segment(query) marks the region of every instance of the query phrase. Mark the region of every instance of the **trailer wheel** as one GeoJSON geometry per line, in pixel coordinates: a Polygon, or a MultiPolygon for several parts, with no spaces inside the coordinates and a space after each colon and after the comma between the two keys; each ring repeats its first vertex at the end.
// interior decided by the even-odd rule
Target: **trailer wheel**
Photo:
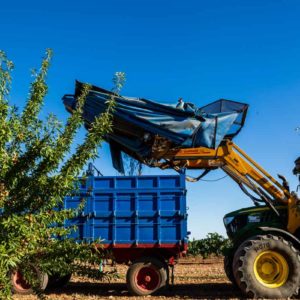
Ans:
{"type": "MultiPolygon", "coordinates": [[[[22,271],[19,269],[15,270],[14,270],[10,273],[10,277],[12,288],[12,292],[18,294],[23,294],[25,295],[33,293],[33,290],[31,286],[25,279],[22,274],[22,271]]],[[[46,289],[48,282],[48,275],[45,273],[41,272],[38,268],[34,267],[33,266],[34,271],[36,274],[37,278],[40,282],[40,288],[42,291],[46,289]]]]}
{"type": "Polygon", "coordinates": [[[300,253],[295,249],[291,243],[279,236],[267,235],[262,236],[254,236],[240,245],[234,256],[233,267],[233,272],[238,286],[247,297],[256,298],[289,298],[298,293],[300,282],[300,253]]]}
{"type": "Polygon", "coordinates": [[[149,295],[164,287],[167,282],[167,271],[164,263],[156,258],[146,258],[148,257],[137,260],[133,263],[129,268],[127,272],[126,278],[128,290],[129,290],[131,294],[141,296],[149,295]]]}
{"type": "Polygon", "coordinates": [[[62,288],[66,285],[67,285],[71,278],[72,274],[69,274],[62,276],[55,274],[53,275],[49,275],[49,279],[48,283],[47,288],[62,288]]]}

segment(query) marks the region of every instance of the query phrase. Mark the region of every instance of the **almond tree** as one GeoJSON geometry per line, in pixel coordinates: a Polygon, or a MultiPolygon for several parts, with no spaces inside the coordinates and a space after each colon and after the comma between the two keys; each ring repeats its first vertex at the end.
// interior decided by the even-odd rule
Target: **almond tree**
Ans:
{"type": "MultiPolygon", "coordinates": [[[[17,108],[9,103],[9,98],[13,65],[4,52],[0,52],[0,198],[0,299],[11,299],[11,286],[10,275],[16,270],[22,270],[22,274],[27,282],[31,284],[35,292],[42,298],[38,273],[43,272],[51,275],[55,274],[64,275],[73,272],[98,278],[104,275],[91,266],[98,264],[103,254],[95,244],[82,244],[68,238],[68,234],[75,228],[64,228],[64,220],[77,216],[84,203],[75,210],[61,209],[64,197],[73,192],[77,177],[87,161],[96,157],[98,147],[103,140],[103,136],[112,130],[112,114],[115,104],[113,95],[107,103],[107,110],[95,119],[82,144],[78,145],[74,153],[70,154],[72,143],[76,133],[83,124],[82,114],[84,102],[89,91],[89,86],[85,85],[81,94],[77,99],[76,109],[63,126],[51,113],[45,121],[39,117],[48,89],[46,82],[46,78],[52,55],[52,51],[48,49],[39,70],[34,72],[34,79],[30,86],[29,94],[23,111],[19,112],[17,108]]],[[[124,82],[125,78],[123,73],[116,73],[114,80],[114,91],[117,95],[124,82]]]]}

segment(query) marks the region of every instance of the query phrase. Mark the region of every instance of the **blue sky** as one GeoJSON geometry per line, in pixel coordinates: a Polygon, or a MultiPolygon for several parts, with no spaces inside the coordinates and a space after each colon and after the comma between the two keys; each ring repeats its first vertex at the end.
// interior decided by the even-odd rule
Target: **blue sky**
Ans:
{"type": "MultiPolygon", "coordinates": [[[[166,103],[174,103],[181,97],[200,106],[221,98],[247,102],[251,105],[245,127],[235,142],[272,174],[282,173],[286,175],[294,188],[297,182],[291,173],[294,161],[300,154],[300,134],[295,129],[300,123],[299,110],[300,88],[300,2],[291,0],[213,1],[194,0],[186,1],[171,0],[63,1],[6,1],[1,3],[1,47],[15,63],[12,102],[20,106],[24,105],[30,80],[30,69],[38,66],[45,49],[49,47],[54,50],[54,57],[48,80],[49,90],[42,116],[52,112],[64,121],[68,117],[61,102],[61,96],[66,93],[72,93],[75,79],[92,83],[109,89],[112,85],[111,78],[116,71],[124,71],[128,77],[122,93],[128,96],[139,96],[166,103]]],[[[223,214],[252,204],[229,177],[217,182],[201,182],[188,184],[189,229],[194,237],[202,237],[213,231],[225,234],[222,221],[223,214]]],[[[115,175],[110,162],[108,149],[104,144],[96,165],[106,175],[115,175]]],[[[215,179],[223,176],[220,170],[209,174],[208,179],[215,179]]],[[[161,174],[161,170],[145,169],[145,174],[161,174]]],[[[81,142],[83,131],[78,136],[76,142],[81,142]]]]}

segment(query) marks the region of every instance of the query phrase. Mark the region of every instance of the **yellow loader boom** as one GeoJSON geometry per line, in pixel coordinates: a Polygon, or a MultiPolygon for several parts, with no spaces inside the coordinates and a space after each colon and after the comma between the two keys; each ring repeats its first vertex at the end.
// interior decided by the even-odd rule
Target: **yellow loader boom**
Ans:
{"type": "Polygon", "coordinates": [[[295,192],[290,192],[288,185],[283,176],[278,175],[283,181],[282,185],[252,159],[241,149],[231,141],[227,140],[216,149],[204,148],[204,147],[180,149],[173,149],[166,151],[162,156],[162,153],[152,154],[158,158],[166,161],[155,165],[163,169],[171,167],[177,170],[182,168],[191,169],[205,169],[205,174],[210,170],[220,168],[234,180],[249,197],[253,200],[256,205],[259,202],[264,202],[269,206],[279,215],[275,204],[280,203],[288,206],[288,224],[287,228],[290,233],[294,233],[300,226],[300,212],[298,204],[299,200],[295,192]],[[256,194],[256,198],[248,191],[249,189],[256,194]]]}

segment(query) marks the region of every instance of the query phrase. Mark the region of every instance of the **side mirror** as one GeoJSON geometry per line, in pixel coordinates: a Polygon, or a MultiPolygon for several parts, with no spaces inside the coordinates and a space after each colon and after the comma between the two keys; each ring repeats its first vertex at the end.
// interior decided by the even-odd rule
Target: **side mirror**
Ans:
{"type": "Polygon", "coordinates": [[[299,183],[298,187],[297,188],[297,193],[300,188],[300,157],[298,157],[295,161],[295,168],[294,166],[293,173],[294,175],[298,175],[299,183]]]}
{"type": "Polygon", "coordinates": [[[293,174],[296,175],[298,175],[299,174],[300,176],[300,157],[298,157],[295,161],[295,166],[293,170],[293,174]]]}

